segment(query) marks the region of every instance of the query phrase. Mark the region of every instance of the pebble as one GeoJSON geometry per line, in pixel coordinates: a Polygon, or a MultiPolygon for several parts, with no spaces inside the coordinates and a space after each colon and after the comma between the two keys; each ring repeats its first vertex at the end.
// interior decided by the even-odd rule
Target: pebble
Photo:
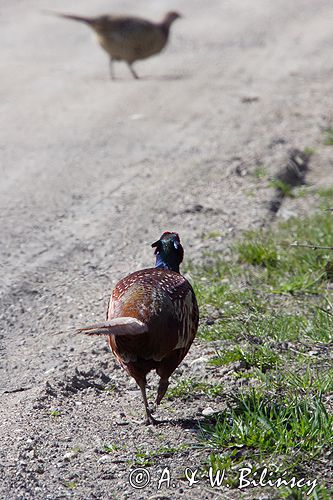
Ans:
{"type": "Polygon", "coordinates": [[[77,452],[73,451],[70,451],[66,453],[63,456],[63,460],[68,461],[69,461],[77,455],[77,452]]]}
{"type": "Polygon", "coordinates": [[[206,407],[206,408],[202,410],[202,415],[207,416],[209,416],[217,412],[216,410],[215,410],[211,407],[206,407]]]}

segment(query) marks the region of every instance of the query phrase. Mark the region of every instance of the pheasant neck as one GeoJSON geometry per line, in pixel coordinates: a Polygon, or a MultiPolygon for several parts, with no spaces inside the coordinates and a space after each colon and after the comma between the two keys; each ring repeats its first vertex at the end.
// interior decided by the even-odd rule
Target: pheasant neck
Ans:
{"type": "Polygon", "coordinates": [[[170,25],[172,24],[168,21],[162,21],[164,22],[160,23],[160,28],[162,32],[163,32],[166,37],[168,37],[170,29],[170,25]]]}
{"type": "Polygon", "coordinates": [[[155,268],[157,268],[174,271],[178,273],[180,272],[179,268],[179,264],[176,260],[169,258],[163,257],[161,254],[157,254],[156,257],[155,268]]]}

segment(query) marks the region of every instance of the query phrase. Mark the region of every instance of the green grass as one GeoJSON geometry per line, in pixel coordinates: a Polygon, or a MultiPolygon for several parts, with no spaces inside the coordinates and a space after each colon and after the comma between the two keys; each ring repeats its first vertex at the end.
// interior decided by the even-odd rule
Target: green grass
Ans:
{"type": "Polygon", "coordinates": [[[312,368],[309,365],[303,373],[287,372],[285,377],[284,384],[292,390],[296,390],[305,394],[313,393],[316,392],[322,394],[328,394],[333,393],[333,368],[330,368],[326,371],[322,372],[317,368],[312,368]]]}
{"type": "Polygon", "coordinates": [[[61,411],[59,410],[51,410],[50,413],[50,415],[56,417],[61,416],[61,411]]]}
{"type": "Polygon", "coordinates": [[[262,346],[252,346],[244,350],[241,346],[237,346],[230,350],[224,350],[217,353],[217,357],[212,359],[211,363],[218,367],[232,362],[239,361],[243,369],[257,368],[264,373],[268,370],[276,366],[279,362],[279,355],[267,346],[262,346]]]}
{"type": "Polygon", "coordinates": [[[119,450],[119,447],[117,445],[113,444],[103,445],[103,452],[105,453],[109,453],[111,454],[119,450]]]}
{"type": "Polygon", "coordinates": [[[288,461],[292,454],[294,461],[302,452],[306,452],[308,457],[314,456],[324,448],[328,450],[333,443],[332,427],[333,423],[333,415],[328,414],[320,397],[306,398],[298,398],[280,397],[270,398],[252,389],[250,393],[241,395],[235,398],[235,404],[220,414],[214,424],[206,426],[203,430],[203,437],[212,448],[247,448],[250,452],[259,456],[263,460],[270,461],[278,455],[288,461]]]}
{"type": "Polygon", "coordinates": [[[307,156],[311,156],[315,154],[316,153],[316,149],[312,147],[305,147],[303,151],[307,156]]]}
{"type": "Polygon", "coordinates": [[[135,458],[133,462],[130,462],[136,465],[144,467],[151,466],[154,464],[154,461],[152,460],[151,453],[145,451],[139,450],[135,452],[135,458]]]}
{"type": "Polygon", "coordinates": [[[333,200],[333,187],[329,187],[327,188],[320,188],[318,191],[319,196],[324,199],[333,200]]]}
{"type": "Polygon", "coordinates": [[[278,190],[286,197],[292,197],[294,196],[293,191],[294,187],[278,178],[271,179],[270,186],[278,190]]]}
{"type": "Polygon", "coordinates": [[[202,237],[203,240],[212,239],[220,238],[222,235],[223,234],[219,231],[209,231],[205,233],[204,233],[202,237]]]}
{"type": "Polygon", "coordinates": [[[325,135],[323,143],[324,143],[324,145],[332,146],[333,144],[333,128],[327,128],[325,131],[325,135]]]}
{"type": "Polygon", "coordinates": [[[72,490],[77,488],[77,482],[73,481],[68,481],[70,482],[65,483],[65,485],[67,488],[72,490]]]}
{"type": "MultiPolygon", "coordinates": [[[[273,230],[246,231],[229,252],[227,261],[220,256],[208,254],[204,267],[189,268],[201,311],[201,323],[198,336],[202,342],[214,342],[214,353],[207,364],[216,372],[217,387],[212,387],[210,397],[221,397],[228,407],[216,417],[207,417],[200,434],[201,444],[211,450],[205,466],[228,470],[230,487],[237,487],[238,469],[250,463],[254,471],[260,471],[265,463],[275,470],[278,465],[291,477],[317,477],[319,485],[310,498],[328,498],[329,462],[332,458],[333,428],[333,373],[331,353],[333,341],[333,287],[329,267],[333,260],[333,251],[289,246],[294,242],[326,246],[333,246],[333,213],[319,209],[314,215],[305,219],[293,218],[281,223],[273,230]],[[218,370],[224,370],[228,368],[227,386],[218,377],[218,370]],[[229,403],[225,399],[227,394],[234,394],[229,403]]],[[[200,380],[189,379],[177,385],[170,394],[171,398],[203,397],[208,395],[209,387],[200,386],[200,380]]],[[[298,491],[286,487],[274,490],[278,498],[304,498],[304,490],[298,491]]],[[[333,187],[318,192],[321,208],[333,207],[333,187]]]]}
{"type": "Polygon", "coordinates": [[[318,293],[326,286],[325,279],[327,275],[325,268],[326,264],[332,259],[332,252],[328,250],[313,250],[306,248],[290,247],[290,244],[296,241],[300,243],[314,244],[320,246],[331,246],[333,230],[333,218],[331,213],[320,212],[306,221],[295,218],[281,224],[278,233],[266,232],[248,231],[242,240],[236,245],[236,249],[240,263],[263,268],[264,272],[261,277],[263,284],[268,286],[276,293],[318,293]]]}
{"type": "Polygon", "coordinates": [[[293,397],[277,396],[272,397],[253,390],[234,398],[233,405],[217,416],[214,422],[203,427],[201,437],[203,444],[212,448],[212,452],[209,457],[209,464],[214,470],[225,468],[229,470],[230,483],[236,486],[239,468],[250,463],[253,471],[258,471],[264,466],[279,475],[277,468],[283,472],[288,472],[288,476],[305,477],[308,472],[307,468],[311,460],[316,460],[319,456],[329,452],[333,444],[332,428],[333,424],[333,416],[328,413],[322,401],[320,396],[301,398],[297,395],[293,397]]]}
{"type": "Polygon", "coordinates": [[[258,233],[250,232],[246,235],[246,240],[239,243],[236,248],[238,253],[240,262],[258,266],[262,266],[269,269],[272,268],[276,268],[278,264],[278,250],[275,243],[271,238],[267,238],[267,235],[263,234],[258,238],[258,233]]]}
{"type": "Polygon", "coordinates": [[[168,391],[166,395],[166,399],[174,400],[175,399],[180,398],[184,400],[190,399],[201,394],[204,394],[211,398],[214,398],[222,393],[223,389],[223,384],[214,384],[200,381],[193,378],[188,379],[183,379],[174,386],[168,389],[168,391]]]}
{"type": "Polygon", "coordinates": [[[267,177],[268,173],[267,172],[267,168],[263,165],[257,165],[254,170],[252,174],[254,178],[259,180],[264,178],[267,177]]]}
{"type": "MultiPolygon", "coordinates": [[[[284,488],[279,488],[279,498],[283,499],[292,500],[304,500],[305,493],[302,491],[297,491],[289,487],[284,488]]],[[[310,495],[311,496],[306,495],[306,498],[310,500],[331,500],[332,496],[328,489],[319,485],[315,489],[310,495]]],[[[306,491],[306,487],[302,489],[306,491]]]]}
{"type": "Polygon", "coordinates": [[[148,467],[158,463],[159,466],[161,458],[168,458],[180,453],[184,452],[189,446],[185,444],[182,444],[176,447],[167,446],[163,446],[157,449],[153,450],[144,450],[140,449],[136,450],[135,454],[134,459],[128,462],[129,465],[135,465],[137,466],[148,467]]]}

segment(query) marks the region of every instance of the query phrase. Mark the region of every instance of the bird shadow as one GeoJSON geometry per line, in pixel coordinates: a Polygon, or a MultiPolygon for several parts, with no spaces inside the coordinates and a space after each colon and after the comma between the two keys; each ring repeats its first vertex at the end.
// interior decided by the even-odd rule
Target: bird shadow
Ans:
{"type": "Polygon", "coordinates": [[[199,429],[202,424],[207,422],[207,417],[202,416],[204,417],[200,418],[189,418],[167,419],[162,420],[156,419],[154,424],[147,424],[145,420],[135,420],[137,419],[129,420],[117,421],[116,424],[120,426],[142,425],[146,425],[148,426],[153,425],[154,427],[165,426],[179,427],[183,429],[190,429],[194,430],[199,429]]]}
{"type": "Polygon", "coordinates": [[[205,417],[201,417],[203,418],[183,418],[173,419],[157,420],[155,425],[158,426],[162,425],[166,425],[174,427],[179,427],[183,429],[190,429],[194,430],[199,429],[202,423],[206,421],[205,417]]]}
{"type": "MultiPolygon", "coordinates": [[[[184,73],[176,74],[172,75],[168,74],[162,75],[147,75],[141,76],[136,80],[129,76],[122,76],[124,75],[116,76],[113,80],[109,77],[105,76],[102,80],[103,82],[120,83],[122,84],[126,82],[134,83],[132,82],[157,81],[182,81],[191,78],[192,75],[184,73]]],[[[91,77],[91,82],[96,82],[101,80],[100,74],[96,74],[91,77]]]]}
{"type": "Polygon", "coordinates": [[[151,80],[160,81],[180,81],[185,80],[190,78],[191,76],[190,74],[182,73],[181,74],[169,75],[171,74],[161,75],[148,75],[140,77],[140,80],[145,81],[153,81],[151,80]]]}
{"type": "Polygon", "coordinates": [[[199,429],[201,425],[205,420],[205,417],[200,418],[181,418],[168,421],[170,425],[172,425],[180,427],[184,429],[199,429]]]}

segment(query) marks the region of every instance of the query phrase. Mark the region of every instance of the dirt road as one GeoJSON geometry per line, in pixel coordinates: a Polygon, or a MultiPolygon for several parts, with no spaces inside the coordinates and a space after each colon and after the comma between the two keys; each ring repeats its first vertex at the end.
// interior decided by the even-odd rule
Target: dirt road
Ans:
{"type": "MultiPolygon", "coordinates": [[[[181,235],[187,258],[199,263],[206,249],[223,250],[243,229],[270,223],[269,201],[274,194],[266,178],[259,183],[254,172],[263,166],[269,178],[286,164],[289,148],[316,148],[307,182],[315,186],[333,184],[332,151],[321,146],[324,129],[333,125],[332,79],[333,9],[332,1],[242,0],[205,2],[194,0],[64,2],[12,0],[1,5],[1,71],[0,92],[3,123],[1,129],[0,240],[0,343],[0,443],[0,498],[134,498],[128,479],[129,461],[135,450],[160,442],[192,439],[190,429],[175,425],[161,431],[131,423],[131,418],[141,419],[142,406],[137,388],[120,372],[101,341],[73,338],[65,329],[103,318],[107,297],[115,281],[125,274],[152,263],[151,243],[165,230],[177,230],[181,235]],[[156,19],[175,7],[185,16],[174,25],[169,46],[162,55],[136,64],[141,79],[135,82],[124,64],[116,64],[117,81],[109,80],[107,59],[85,26],[41,14],[42,8],[77,13],[129,12],[156,19]],[[115,464],[99,451],[106,445],[123,441],[128,443],[123,462],[115,464]],[[203,235],[218,230],[223,237],[212,242],[203,235]],[[108,383],[114,387],[113,393],[97,390],[108,383]],[[124,413],[131,416],[126,426],[119,425],[124,413]]],[[[213,498],[213,493],[176,487],[173,498],[213,498]]],[[[175,418],[198,417],[198,407],[177,408],[175,418]]],[[[199,341],[181,370],[189,375],[192,360],[202,355],[199,341]]],[[[289,210],[298,215],[308,208],[302,201],[289,201],[289,210]]],[[[135,497],[158,493],[153,485],[135,497]]],[[[167,417],[170,402],[160,409],[167,417]]]]}

